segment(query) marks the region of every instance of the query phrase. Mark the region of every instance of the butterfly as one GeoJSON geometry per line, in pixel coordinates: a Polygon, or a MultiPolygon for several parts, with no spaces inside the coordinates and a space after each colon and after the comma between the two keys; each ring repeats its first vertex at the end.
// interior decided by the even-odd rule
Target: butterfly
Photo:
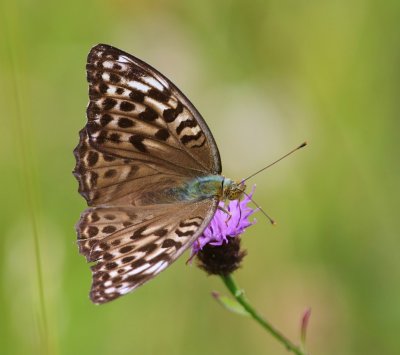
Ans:
{"type": "Polygon", "coordinates": [[[155,276],[171,264],[196,240],[211,221],[221,200],[232,200],[240,198],[245,188],[244,184],[221,176],[221,160],[216,143],[206,123],[194,106],[170,80],[146,63],[131,55],[109,45],[99,44],[92,48],[88,56],[86,69],[90,100],[87,109],[87,124],[80,132],[80,141],[74,152],[77,163],[73,172],[79,183],[79,192],[86,200],[89,206],[82,214],[76,226],[79,250],[89,262],[96,262],[91,268],[93,280],[90,295],[92,302],[99,304],[106,303],[132,291],[155,276]]]}

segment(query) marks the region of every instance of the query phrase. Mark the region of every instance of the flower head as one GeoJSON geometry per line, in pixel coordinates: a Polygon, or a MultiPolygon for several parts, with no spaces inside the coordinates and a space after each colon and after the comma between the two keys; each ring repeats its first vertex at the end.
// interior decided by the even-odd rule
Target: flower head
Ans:
{"type": "Polygon", "coordinates": [[[242,201],[237,200],[231,201],[226,206],[224,202],[219,203],[220,208],[216,212],[213,219],[203,233],[192,246],[192,257],[197,256],[198,266],[210,274],[228,275],[238,268],[243,258],[247,253],[240,248],[240,238],[238,238],[244,231],[248,227],[255,223],[255,220],[249,222],[249,217],[256,211],[248,206],[254,191],[254,186],[251,194],[246,196],[242,201]]]}
{"type": "Polygon", "coordinates": [[[255,218],[253,221],[249,221],[249,217],[257,211],[248,206],[254,193],[255,185],[250,194],[245,196],[245,198],[241,201],[238,200],[230,201],[227,206],[222,200],[219,204],[220,209],[217,210],[211,222],[210,223],[193,245],[192,250],[192,254],[196,254],[208,244],[215,246],[220,246],[228,242],[228,238],[233,238],[243,233],[245,229],[255,223],[255,218]],[[224,210],[228,211],[230,215],[227,214],[224,210]]]}

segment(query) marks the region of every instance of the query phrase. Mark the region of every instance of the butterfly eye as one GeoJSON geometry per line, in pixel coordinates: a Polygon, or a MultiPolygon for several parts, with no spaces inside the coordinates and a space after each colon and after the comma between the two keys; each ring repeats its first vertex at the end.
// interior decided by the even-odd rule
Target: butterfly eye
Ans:
{"type": "Polygon", "coordinates": [[[240,198],[243,194],[245,189],[245,185],[236,185],[232,187],[227,191],[226,195],[229,200],[235,200],[240,198]]]}

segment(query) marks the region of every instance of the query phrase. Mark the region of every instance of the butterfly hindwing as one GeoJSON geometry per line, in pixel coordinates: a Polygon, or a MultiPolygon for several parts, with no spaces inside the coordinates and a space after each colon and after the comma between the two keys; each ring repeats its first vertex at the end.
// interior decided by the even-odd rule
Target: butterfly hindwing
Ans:
{"type": "Polygon", "coordinates": [[[93,281],[90,297],[94,303],[102,303],[112,300],[133,290],[156,275],[163,270],[186,250],[187,246],[191,244],[208,224],[213,215],[213,210],[216,206],[218,200],[204,200],[195,204],[186,204],[170,206],[164,205],[155,206],[146,208],[106,208],[100,207],[87,209],[83,214],[77,228],[80,252],[86,256],[88,260],[98,262],[92,267],[93,281]],[[176,217],[171,218],[171,212],[176,217]]]}

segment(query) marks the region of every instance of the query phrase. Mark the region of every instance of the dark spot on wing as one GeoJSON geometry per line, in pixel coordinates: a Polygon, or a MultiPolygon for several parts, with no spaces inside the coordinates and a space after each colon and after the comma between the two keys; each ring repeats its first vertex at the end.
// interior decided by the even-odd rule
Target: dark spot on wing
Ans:
{"type": "Polygon", "coordinates": [[[132,145],[138,150],[141,152],[147,152],[147,150],[145,144],[143,144],[144,137],[140,135],[137,134],[135,135],[130,136],[129,140],[132,145]]]}
{"type": "Polygon", "coordinates": [[[134,104],[130,102],[126,101],[122,101],[124,102],[121,102],[120,107],[121,110],[126,112],[133,111],[135,108],[134,104]]]}
{"type": "Polygon", "coordinates": [[[127,256],[129,257],[125,257],[121,259],[121,262],[125,264],[126,263],[128,263],[134,260],[136,258],[133,256],[127,256]]]}
{"type": "Polygon", "coordinates": [[[178,135],[182,132],[184,128],[189,127],[195,127],[197,126],[197,122],[193,119],[187,119],[189,120],[181,121],[179,125],[176,129],[176,131],[178,135]]]}
{"type": "Polygon", "coordinates": [[[175,109],[171,108],[167,109],[163,111],[163,116],[166,122],[170,123],[174,121],[177,117],[183,110],[183,106],[179,101],[175,109]]]}
{"type": "Polygon", "coordinates": [[[110,74],[109,78],[110,82],[114,83],[118,83],[120,80],[120,79],[119,75],[118,75],[114,73],[110,73],[110,74]]]}
{"type": "Polygon", "coordinates": [[[106,260],[110,260],[114,257],[113,254],[109,253],[105,253],[103,256],[103,259],[106,260]]]}
{"type": "Polygon", "coordinates": [[[104,144],[104,143],[107,138],[107,132],[104,130],[102,130],[98,135],[98,136],[94,138],[96,142],[96,143],[101,145],[104,144]]]}
{"type": "Polygon", "coordinates": [[[133,250],[133,247],[131,246],[127,246],[123,247],[119,249],[119,252],[125,254],[123,253],[127,253],[133,250]]]}
{"type": "Polygon", "coordinates": [[[106,84],[102,83],[99,85],[99,91],[103,94],[105,94],[107,92],[108,88],[108,86],[106,84]]]}
{"type": "Polygon", "coordinates": [[[200,131],[195,135],[185,135],[182,137],[180,139],[183,144],[186,144],[193,140],[197,140],[198,139],[202,136],[202,132],[200,131]]]}
{"type": "Polygon", "coordinates": [[[98,174],[96,172],[92,171],[91,170],[90,178],[90,182],[92,186],[96,186],[98,178],[98,174]]]}
{"type": "Polygon", "coordinates": [[[155,137],[160,140],[166,141],[169,138],[170,134],[168,130],[163,128],[161,129],[160,129],[155,133],[155,137]]]}
{"type": "Polygon", "coordinates": [[[140,252],[150,253],[157,249],[157,245],[153,243],[149,243],[138,249],[136,249],[140,252]]]}
{"type": "Polygon", "coordinates": [[[111,162],[115,160],[116,158],[110,155],[106,154],[104,154],[103,157],[104,160],[108,162],[111,162]]]}
{"type": "Polygon", "coordinates": [[[117,102],[115,99],[111,98],[106,98],[103,102],[103,108],[106,110],[110,110],[116,106],[117,102]]]}
{"type": "Polygon", "coordinates": [[[185,232],[183,232],[178,229],[174,232],[180,237],[189,236],[191,236],[194,232],[190,230],[185,232]]]}
{"type": "Polygon", "coordinates": [[[125,117],[120,117],[118,121],[118,126],[122,128],[128,128],[133,126],[135,122],[130,119],[125,117]]]}
{"type": "Polygon", "coordinates": [[[139,119],[140,119],[144,121],[149,122],[156,120],[158,117],[158,116],[157,112],[150,108],[151,107],[146,107],[146,109],[138,115],[139,119]]]}
{"type": "Polygon", "coordinates": [[[93,237],[97,235],[99,231],[99,229],[97,227],[93,226],[89,226],[88,229],[88,233],[89,237],[93,237]]]}
{"type": "Polygon", "coordinates": [[[97,163],[99,156],[99,154],[97,152],[93,151],[89,151],[88,156],[88,164],[89,166],[93,166],[97,163]]]}
{"type": "Polygon", "coordinates": [[[101,118],[100,117],[100,122],[101,126],[105,126],[113,120],[112,116],[108,114],[103,114],[101,118]]]}
{"type": "Polygon", "coordinates": [[[145,226],[141,227],[134,232],[130,238],[132,240],[139,239],[145,235],[141,234],[146,230],[148,226],[145,226]]]}
{"type": "Polygon", "coordinates": [[[110,169],[108,170],[104,173],[104,177],[107,178],[111,178],[117,175],[117,171],[114,169],[110,169]]]}
{"type": "Polygon", "coordinates": [[[120,137],[121,137],[120,134],[116,133],[112,133],[110,134],[108,139],[113,142],[115,143],[119,143],[121,142],[120,137]]]}
{"type": "Polygon", "coordinates": [[[168,102],[170,96],[169,95],[162,92],[157,89],[151,88],[147,93],[148,96],[153,99],[157,101],[165,103],[166,102],[168,102]]]}
{"type": "Polygon", "coordinates": [[[139,103],[143,102],[145,97],[144,93],[141,92],[137,90],[132,90],[129,95],[130,98],[134,101],[139,103]]]}
{"type": "Polygon", "coordinates": [[[103,233],[105,233],[109,234],[114,232],[118,229],[114,226],[108,225],[110,226],[105,226],[102,230],[103,233]]]}
{"type": "Polygon", "coordinates": [[[92,134],[102,129],[101,125],[94,121],[89,121],[86,126],[86,128],[89,134],[92,134]]]}
{"type": "Polygon", "coordinates": [[[180,242],[176,242],[172,239],[167,239],[162,243],[161,247],[164,248],[168,248],[175,247],[177,251],[182,245],[182,243],[180,242]]]}
{"type": "Polygon", "coordinates": [[[119,265],[115,262],[110,262],[112,263],[107,263],[105,266],[106,269],[109,270],[114,269],[119,265]]]}

